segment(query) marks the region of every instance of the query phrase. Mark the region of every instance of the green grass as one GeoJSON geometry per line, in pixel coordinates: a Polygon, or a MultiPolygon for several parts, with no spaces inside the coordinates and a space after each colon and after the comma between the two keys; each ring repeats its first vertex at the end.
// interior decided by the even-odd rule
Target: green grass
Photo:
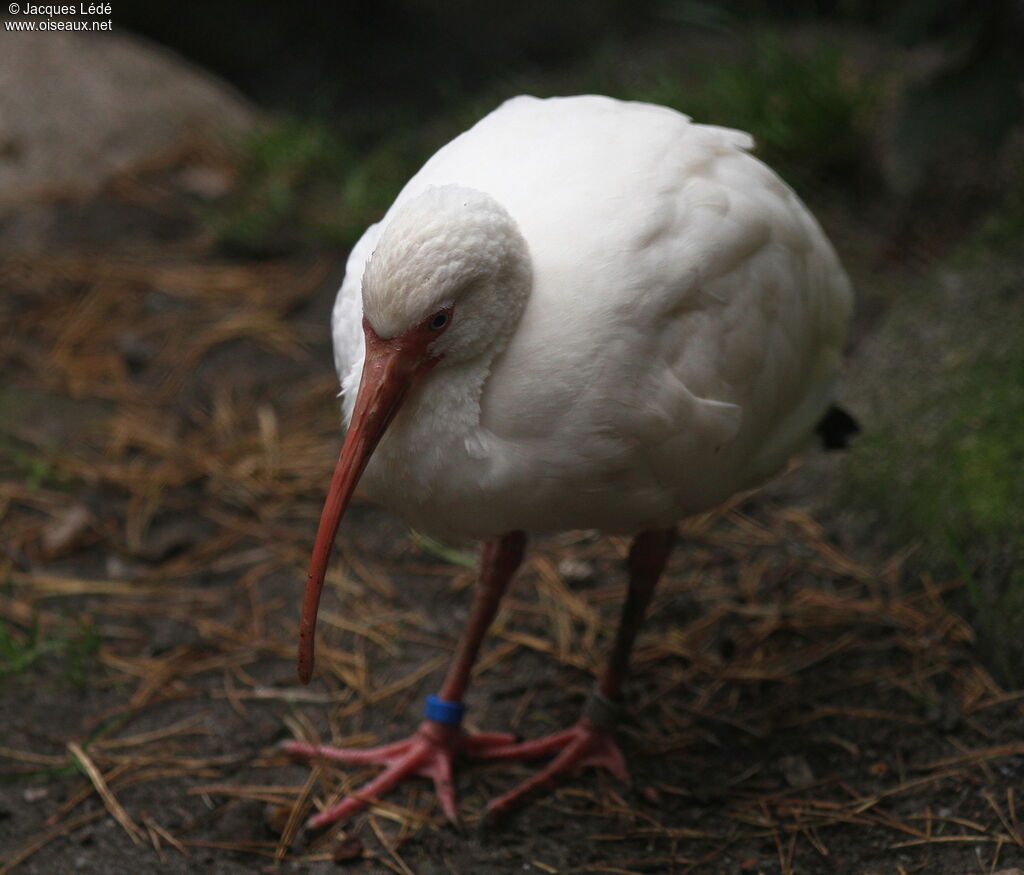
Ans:
{"type": "Polygon", "coordinates": [[[57,469],[50,459],[34,451],[20,442],[0,434],[0,472],[8,471],[34,490],[45,488],[59,489],[68,487],[67,475],[57,469]]]}
{"type": "Polygon", "coordinates": [[[0,681],[27,673],[44,661],[59,661],[62,675],[76,685],[82,685],[101,642],[99,634],[91,624],[86,622],[68,622],[45,637],[36,617],[27,628],[21,628],[6,621],[0,621],[0,681]]]}
{"type": "Polygon", "coordinates": [[[477,567],[477,557],[471,552],[452,547],[427,535],[417,532],[412,532],[412,539],[416,546],[424,552],[450,564],[473,570],[477,567]]]}
{"type": "Polygon", "coordinates": [[[1024,238],[1024,142],[1017,149],[1014,166],[1007,173],[1008,178],[1001,199],[981,222],[976,232],[962,248],[960,255],[963,260],[977,260],[1002,251],[1012,251],[1020,247],[1024,238]]]}
{"type": "Polygon", "coordinates": [[[754,134],[758,155],[796,185],[851,184],[868,172],[871,152],[869,122],[878,105],[879,85],[875,80],[850,68],[838,46],[825,43],[800,51],[767,33],[756,37],[740,57],[703,65],[699,72],[683,75],[684,71],[662,69],[643,75],[625,89],[628,98],[663,104],[679,110],[701,122],[738,128],[754,134]]]}
{"type": "Polygon", "coordinates": [[[279,117],[237,145],[238,178],[232,192],[209,210],[207,217],[221,244],[229,252],[243,256],[272,257],[331,247],[342,251],[353,244],[368,224],[380,218],[406,181],[439,144],[422,143],[423,136],[413,126],[370,147],[358,147],[344,138],[325,119],[279,117]]]}
{"type": "Polygon", "coordinates": [[[846,499],[878,515],[892,541],[919,541],[922,545],[915,564],[934,575],[960,577],[965,585],[958,605],[976,627],[979,650],[1003,681],[1017,686],[1024,682],[1024,530],[1024,297],[1020,283],[1024,262],[1017,249],[974,241],[894,305],[865,355],[872,357],[871,417],[849,458],[846,499]]]}
{"type": "Polygon", "coordinates": [[[216,205],[208,218],[225,249],[245,255],[279,255],[292,251],[305,241],[342,239],[345,231],[345,216],[331,197],[342,187],[346,167],[351,161],[349,151],[327,125],[314,120],[279,119],[237,144],[239,170],[237,183],[230,195],[216,205]]]}
{"type": "Polygon", "coordinates": [[[975,355],[955,349],[949,353],[938,347],[931,362],[935,370],[934,380],[893,419],[858,442],[858,456],[875,501],[900,512],[892,515],[900,526],[925,531],[938,538],[952,532],[961,550],[977,539],[1012,537],[1022,523],[1024,454],[1024,385],[1010,377],[1024,373],[1024,349],[979,349],[975,355]]]}

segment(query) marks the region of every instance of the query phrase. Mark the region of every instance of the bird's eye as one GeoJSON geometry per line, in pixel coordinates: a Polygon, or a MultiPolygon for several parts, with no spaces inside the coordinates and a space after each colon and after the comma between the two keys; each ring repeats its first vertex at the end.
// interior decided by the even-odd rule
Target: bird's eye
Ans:
{"type": "Polygon", "coordinates": [[[431,330],[438,331],[444,328],[448,324],[450,317],[449,310],[440,310],[431,317],[428,324],[431,330]]]}

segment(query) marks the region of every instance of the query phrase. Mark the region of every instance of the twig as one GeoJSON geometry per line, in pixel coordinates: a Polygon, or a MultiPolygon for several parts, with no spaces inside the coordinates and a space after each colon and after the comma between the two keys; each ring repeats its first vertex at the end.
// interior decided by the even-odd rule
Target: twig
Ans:
{"type": "Polygon", "coordinates": [[[102,775],[93,762],[77,742],[69,742],[67,748],[74,758],[82,765],[109,812],[120,824],[134,844],[139,845],[142,840],[142,830],[132,820],[111,791],[102,775]]]}

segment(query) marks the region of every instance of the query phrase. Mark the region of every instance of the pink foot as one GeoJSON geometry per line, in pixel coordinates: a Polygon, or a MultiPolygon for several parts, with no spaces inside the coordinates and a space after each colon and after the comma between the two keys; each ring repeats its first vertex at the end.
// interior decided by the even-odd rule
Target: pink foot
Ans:
{"type": "Polygon", "coordinates": [[[629,784],[631,780],[623,755],[608,730],[600,728],[584,716],[573,727],[535,740],[487,747],[471,755],[479,758],[492,759],[534,759],[558,752],[556,757],[544,768],[509,792],[489,802],[485,818],[495,819],[520,804],[532,792],[553,782],[557,776],[582,767],[597,767],[606,769],[623,782],[629,784]]]}
{"type": "Polygon", "coordinates": [[[408,777],[415,775],[431,778],[434,782],[436,794],[445,816],[453,823],[458,822],[454,789],[452,782],[452,760],[460,754],[485,758],[489,749],[505,749],[513,745],[514,736],[504,733],[485,733],[466,735],[460,728],[425,719],[414,734],[405,740],[386,745],[364,749],[339,748],[296,741],[285,742],[281,747],[294,757],[321,758],[343,763],[384,765],[386,770],[336,805],[310,818],[306,828],[316,830],[346,819],[384,795],[408,777]]]}

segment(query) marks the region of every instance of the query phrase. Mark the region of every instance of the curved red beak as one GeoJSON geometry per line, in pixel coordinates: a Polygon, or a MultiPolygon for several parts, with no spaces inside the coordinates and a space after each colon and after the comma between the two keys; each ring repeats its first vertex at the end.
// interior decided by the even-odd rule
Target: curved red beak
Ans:
{"type": "Polygon", "coordinates": [[[315,627],[327,564],[338,527],[360,478],[374,450],[414,383],[440,360],[429,355],[426,348],[437,338],[437,332],[422,324],[395,338],[380,339],[364,317],[363,326],[366,342],[366,348],[361,380],[351,421],[332,479],[321,517],[311,559],[301,614],[298,651],[298,673],[301,683],[308,683],[313,672],[315,627]]]}

